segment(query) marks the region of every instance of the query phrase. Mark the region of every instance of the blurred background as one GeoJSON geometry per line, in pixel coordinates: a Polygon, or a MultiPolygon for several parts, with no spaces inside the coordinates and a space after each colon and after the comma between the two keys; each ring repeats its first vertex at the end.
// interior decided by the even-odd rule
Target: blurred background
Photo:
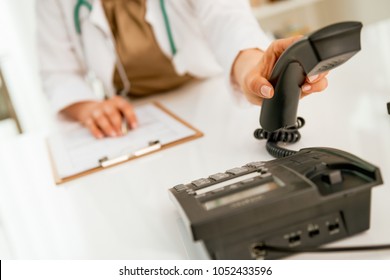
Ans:
{"type": "MultiPolygon", "coordinates": [[[[40,85],[38,66],[38,60],[36,55],[35,34],[36,23],[35,14],[35,0],[0,0],[0,145],[6,141],[10,141],[20,134],[33,132],[38,133],[46,133],[50,126],[50,109],[40,85]]],[[[362,21],[364,25],[370,24],[390,18],[390,0],[384,0],[254,0],[248,0],[251,4],[253,13],[264,30],[271,36],[276,38],[307,33],[330,23],[346,20],[355,20],[362,21]]],[[[0,258],[7,258],[6,240],[2,232],[0,219],[0,258]]]]}

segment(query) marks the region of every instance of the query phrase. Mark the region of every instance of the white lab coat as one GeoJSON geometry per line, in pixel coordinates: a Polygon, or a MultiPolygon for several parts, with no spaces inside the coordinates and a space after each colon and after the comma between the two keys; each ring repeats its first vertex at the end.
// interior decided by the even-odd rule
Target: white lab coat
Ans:
{"type": "MultiPolygon", "coordinates": [[[[85,79],[86,72],[91,69],[102,82],[106,91],[114,92],[112,80],[115,64],[115,56],[111,32],[100,0],[88,0],[94,5],[91,14],[85,8],[81,14],[82,30],[81,41],[76,31],[73,16],[76,0],[37,0],[38,30],[38,45],[43,87],[49,98],[55,111],[59,111],[69,105],[79,101],[94,100],[98,98],[85,79]]],[[[224,72],[229,78],[232,64],[238,53],[242,50],[252,48],[266,49],[269,43],[267,37],[261,29],[252,14],[247,0],[166,0],[166,7],[177,51],[173,58],[173,64],[178,74],[188,73],[199,78],[205,78],[224,72]]],[[[146,19],[154,31],[157,42],[165,55],[172,57],[166,29],[158,0],[146,0],[147,10],[146,19]]]]}

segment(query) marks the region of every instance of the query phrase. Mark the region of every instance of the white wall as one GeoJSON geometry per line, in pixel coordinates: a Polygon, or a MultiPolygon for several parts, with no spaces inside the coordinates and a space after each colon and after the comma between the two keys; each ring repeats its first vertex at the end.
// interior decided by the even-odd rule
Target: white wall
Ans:
{"type": "Polygon", "coordinates": [[[337,21],[346,20],[354,20],[361,21],[365,25],[381,20],[388,18],[390,18],[390,0],[324,0],[318,4],[317,9],[319,20],[325,24],[332,23],[337,21]]]}
{"type": "Polygon", "coordinates": [[[263,15],[258,19],[264,29],[272,32],[281,30],[300,29],[311,31],[315,30],[326,25],[340,21],[352,20],[361,21],[365,25],[388,18],[390,18],[390,0],[286,0],[275,5],[275,10],[268,6],[269,15],[266,13],[260,13],[263,15]]]}

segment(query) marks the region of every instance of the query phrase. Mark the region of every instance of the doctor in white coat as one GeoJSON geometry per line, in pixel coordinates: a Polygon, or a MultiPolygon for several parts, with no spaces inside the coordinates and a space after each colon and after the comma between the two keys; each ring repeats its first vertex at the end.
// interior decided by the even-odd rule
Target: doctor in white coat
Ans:
{"type": "MultiPolygon", "coordinates": [[[[170,65],[164,65],[172,68],[178,78],[185,76],[201,79],[213,76],[224,72],[234,90],[240,91],[251,103],[260,105],[263,98],[272,98],[274,93],[272,85],[267,80],[277,59],[288,46],[300,37],[296,37],[273,41],[271,44],[253,16],[247,0],[52,0],[37,0],[38,42],[43,86],[55,111],[60,112],[84,124],[96,138],[121,136],[121,116],[126,119],[130,127],[135,128],[138,123],[130,103],[118,92],[132,95],[132,85],[137,85],[137,78],[128,75],[126,67],[132,64],[121,61],[127,50],[117,51],[122,37],[130,46],[139,44],[138,53],[148,52],[142,48],[142,38],[131,41],[132,33],[114,32],[113,27],[128,19],[119,19],[115,13],[131,7],[136,7],[135,18],[144,10],[142,16],[162,56],[168,59],[170,65]],[[114,72],[118,72],[122,82],[122,88],[117,88],[113,80],[114,72]],[[106,10],[109,5],[114,8],[110,11],[106,10]]],[[[308,77],[306,82],[302,87],[302,96],[327,88],[326,73],[313,77],[308,77]]],[[[153,64],[143,63],[147,67],[153,67],[153,64]]],[[[153,79],[147,83],[154,84],[153,79]]],[[[165,87],[161,91],[170,90],[165,87]]],[[[130,60],[137,60],[136,56],[130,60]]],[[[158,86],[153,90],[158,91],[158,86]]]]}

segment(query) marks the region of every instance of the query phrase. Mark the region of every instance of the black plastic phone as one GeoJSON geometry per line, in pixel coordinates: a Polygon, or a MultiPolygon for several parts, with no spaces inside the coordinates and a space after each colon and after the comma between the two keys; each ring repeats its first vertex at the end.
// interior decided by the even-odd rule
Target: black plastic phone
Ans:
{"type": "Polygon", "coordinates": [[[295,252],[288,252],[288,249],[304,250],[345,238],[369,229],[370,223],[371,189],[383,182],[379,168],[349,153],[337,149],[319,147],[302,149],[294,155],[270,161],[253,162],[173,187],[170,191],[171,198],[178,208],[188,231],[183,238],[189,246],[189,251],[196,251],[194,240],[208,251],[206,257],[214,259],[274,259],[283,258],[295,252]],[[271,250],[268,246],[286,248],[287,252],[271,250]]]}
{"type": "Polygon", "coordinates": [[[260,125],[267,131],[272,132],[282,128],[287,128],[296,124],[297,117],[297,110],[301,92],[301,88],[307,76],[315,75],[334,68],[344,63],[357,53],[361,49],[360,40],[360,32],[363,25],[359,22],[342,22],[325,27],[298,41],[285,50],[276,63],[269,80],[274,87],[275,93],[271,99],[265,99],[262,106],[260,118],[260,125]]]}

